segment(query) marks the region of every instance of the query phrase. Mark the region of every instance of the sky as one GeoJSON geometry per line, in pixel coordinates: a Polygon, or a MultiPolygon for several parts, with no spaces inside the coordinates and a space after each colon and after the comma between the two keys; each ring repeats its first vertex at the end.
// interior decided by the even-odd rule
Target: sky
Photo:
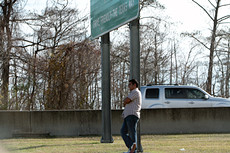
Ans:
{"type": "MultiPolygon", "coordinates": [[[[210,19],[207,15],[200,7],[190,0],[158,0],[158,2],[159,2],[165,6],[164,14],[170,17],[170,20],[177,24],[177,31],[182,32],[193,32],[198,30],[209,35],[210,35],[210,29],[212,25],[210,19]]],[[[82,14],[87,14],[90,18],[90,0],[69,0],[69,3],[70,1],[72,7],[75,7],[79,9],[82,14]]],[[[33,12],[34,11],[40,11],[45,8],[46,4],[46,0],[28,0],[27,3],[27,9],[33,12]]],[[[200,3],[207,6],[208,0],[196,0],[200,3]]],[[[225,1],[225,3],[229,1],[230,0],[222,0],[223,4],[225,1]]],[[[227,11],[230,11],[230,7],[228,7],[227,11]]],[[[226,12],[224,12],[225,14],[226,16],[226,12]]],[[[63,0],[59,0],[62,1],[63,3],[63,0]]],[[[230,14],[229,12],[227,13],[230,14]]]]}
{"type": "Polygon", "coordinates": [[[166,13],[176,22],[181,22],[181,28],[184,30],[192,31],[197,29],[204,30],[208,21],[208,18],[206,14],[196,5],[190,0],[172,0],[174,1],[168,0],[162,0],[162,2],[166,7],[166,13]]]}
{"type": "MultiPolygon", "coordinates": [[[[161,4],[165,5],[166,8],[164,12],[175,22],[179,23],[178,27],[179,26],[181,30],[188,31],[192,31],[198,29],[205,30],[203,29],[207,27],[208,22],[208,18],[206,14],[196,5],[190,0],[158,0],[161,4]]],[[[90,0],[73,0],[72,2],[72,6],[77,8],[83,13],[90,14],[90,0]]],[[[28,0],[27,5],[27,9],[31,11],[35,10],[35,11],[43,9],[46,5],[46,0],[28,0]]]]}

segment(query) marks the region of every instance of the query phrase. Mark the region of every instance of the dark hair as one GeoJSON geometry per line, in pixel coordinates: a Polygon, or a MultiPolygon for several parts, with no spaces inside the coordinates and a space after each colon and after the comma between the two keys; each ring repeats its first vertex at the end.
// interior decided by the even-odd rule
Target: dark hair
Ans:
{"type": "Polygon", "coordinates": [[[139,84],[138,81],[136,79],[132,79],[128,81],[131,82],[133,85],[136,84],[137,89],[139,84]]]}

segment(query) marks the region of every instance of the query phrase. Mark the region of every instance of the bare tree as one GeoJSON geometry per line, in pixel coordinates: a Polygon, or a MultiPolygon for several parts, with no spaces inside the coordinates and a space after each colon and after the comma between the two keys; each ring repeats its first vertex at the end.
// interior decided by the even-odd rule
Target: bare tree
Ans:
{"type": "Polygon", "coordinates": [[[215,60],[215,65],[219,67],[216,67],[216,74],[215,78],[217,82],[219,85],[219,91],[218,95],[222,96],[223,97],[229,97],[229,62],[230,58],[229,48],[229,35],[227,31],[228,30],[221,29],[223,30],[218,31],[217,36],[217,44],[218,48],[216,48],[215,56],[216,56],[218,60],[216,62],[215,60]]]}
{"type": "Polygon", "coordinates": [[[32,29],[34,33],[26,33],[14,40],[19,42],[13,46],[18,49],[14,54],[13,75],[13,86],[10,92],[12,97],[10,101],[10,109],[27,109],[31,110],[36,109],[74,109],[93,108],[94,105],[99,108],[100,95],[99,97],[100,90],[98,85],[99,79],[98,71],[99,73],[100,53],[95,42],[89,41],[86,37],[87,28],[85,22],[88,19],[84,17],[79,18],[77,9],[68,8],[68,3],[64,2],[60,3],[57,1],[50,7],[48,7],[40,14],[33,13],[28,15],[25,19],[18,20],[21,24],[26,23],[26,28],[32,29]]]}
{"type": "Polygon", "coordinates": [[[211,93],[212,89],[212,86],[213,70],[214,52],[217,46],[216,45],[216,41],[218,25],[219,25],[225,21],[230,18],[230,15],[226,15],[222,17],[219,17],[218,14],[221,8],[225,6],[229,6],[230,4],[225,4],[221,5],[221,0],[216,0],[213,2],[212,2],[209,0],[208,1],[214,11],[214,16],[209,13],[209,11],[204,7],[194,0],[191,0],[200,7],[208,16],[212,21],[213,22],[212,31],[209,50],[210,50],[209,59],[208,75],[207,80],[207,86],[206,88],[207,92],[211,93]]]}
{"type": "Polygon", "coordinates": [[[177,41],[175,39],[174,37],[174,39],[170,41],[170,47],[171,45],[170,53],[171,51],[170,56],[170,79],[169,84],[178,84],[178,66],[177,51],[178,47],[177,46],[177,41]],[[173,77],[176,80],[174,81],[173,82],[173,77]]]}
{"type": "Polygon", "coordinates": [[[165,24],[160,21],[155,21],[157,22],[147,23],[143,25],[141,31],[142,31],[141,38],[142,45],[141,48],[141,61],[143,62],[143,66],[141,74],[143,84],[153,83],[156,84],[160,84],[165,83],[165,79],[167,74],[167,70],[170,68],[166,65],[169,65],[170,55],[167,51],[168,50],[164,50],[163,45],[166,41],[167,35],[166,31],[167,29],[167,24],[165,24]]]}
{"type": "Polygon", "coordinates": [[[129,77],[129,69],[130,65],[129,56],[129,44],[126,40],[126,42],[120,43],[116,46],[113,47],[111,53],[111,83],[112,85],[111,90],[112,90],[111,94],[112,108],[117,109],[117,108],[121,109],[123,107],[123,103],[122,102],[125,97],[123,96],[127,95],[128,91],[127,89],[127,85],[129,77]]]}
{"type": "Polygon", "coordinates": [[[183,58],[185,59],[185,61],[180,61],[181,65],[180,67],[181,69],[181,84],[188,84],[192,83],[195,84],[191,81],[196,79],[192,79],[192,76],[194,75],[191,75],[194,70],[197,66],[195,61],[196,59],[196,57],[198,53],[194,53],[193,50],[198,46],[196,45],[192,47],[191,48],[188,54],[183,54],[187,56],[183,58]],[[191,55],[194,54],[196,55],[191,55]]]}
{"type": "Polygon", "coordinates": [[[226,79],[225,94],[226,98],[229,98],[229,86],[230,72],[230,33],[228,34],[227,47],[227,61],[226,65],[227,65],[226,75],[226,79]]]}
{"type": "MultiPolygon", "coordinates": [[[[62,44],[67,44],[71,41],[78,41],[84,39],[84,32],[81,28],[84,26],[79,26],[80,22],[84,23],[87,18],[78,18],[78,10],[68,7],[68,1],[63,3],[56,2],[54,1],[51,7],[47,6],[42,15],[38,14],[32,14],[31,18],[24,21],[29,27],[34,30],[34,34],[31,35],[32,39],[25,38],[21,40],[27,45],[21,46],[24,48],[33,46],[33,60],[27,64],[31,64],[27,67],[31,69],[29,82],[31,82],[31,89],[27,108],[32,110],[35,105],[35,101],[36,93],[38,94],[40,92],[36,92],[39,82],[42,82],[38,78],[37,60],[37,56],[46,56],[47,60],[46,64],[48,64],[48,71],[46,75],[45,73],[44,84],[48,83],[48,89],[52,91],[52,88],[55,88],[55,79],[56,71],[51,69],[56,65],[50,63],[56,62],[57,58],[63,54],[59,53],[60,49],[59,46],[64,45],[62,44]]],[[[53,94],[47,94],[44,92],[47,101],[53,102],[52,101],[53,94]]],[[[64,107],[60,104],[56,109],[60,109],[64,107]]],[[[44,87],[46,88],[46,84],[44,87]]]]}
{"type": "Polygon", "coordinates": [[[1,94],[2,92],[1,98],[0,109],[7,109],[8,107],[8,101],[9,93],[8,95],[9,89],[8,91],[9,85],[10,63],[11,57],[10,59],[12,49],[13,39],[12,41],[13,36],[14,28],[16,24],[17,15],[17,11],[16,11],[18,3],[21,2],[18,0],[4,0],[0,2],[0,9],[1,7],[0,14],[0,47],[2,67],[2,73],[1,80],[2,78],[1,94]]]}

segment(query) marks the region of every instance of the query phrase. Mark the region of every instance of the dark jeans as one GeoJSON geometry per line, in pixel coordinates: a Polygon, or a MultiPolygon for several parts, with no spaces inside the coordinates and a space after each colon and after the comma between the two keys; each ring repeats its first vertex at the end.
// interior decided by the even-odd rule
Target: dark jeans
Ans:
{"type": "Polygon", "coordinates": [[[130,149],[133,144],[137,142],[137,124],[139,120],[139,118],[134,115],[131,115],[127,116],[124,120],[122,127],[120,131],[122,137],[127,147],[130,149]]]}

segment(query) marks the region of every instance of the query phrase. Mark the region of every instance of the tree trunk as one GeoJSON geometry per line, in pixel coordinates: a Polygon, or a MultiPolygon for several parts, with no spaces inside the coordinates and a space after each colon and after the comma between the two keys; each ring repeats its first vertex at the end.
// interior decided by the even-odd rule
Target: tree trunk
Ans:
{"type": "Polygon", "coordinates": [[[2,2],[1,5],[2,10],[1,33],[3,41],[1,45],[2,57],[2,63],[3,61],[2,68],[2,99],[2,104],[0,107],[0,109],[2,109],[6,110],[8,107],[8,95],[9,79],[10,55],[10,54],[12,47],[12,34],[10,22],[10,18],[12,14],[12,11],[13,5],[16,1],[16,0],[8,2],[9,1],[6,1],[2,2]]]}
{"type": "Polygon", "coordinates": [[[178,84],[178,71],[177,58],[177,52],[175,44],[175,41],[174,43],[174,50],[175,64],[175,69],[176,75],[175,73],[176,80],[175,84],[178,84]]]}
{"type": "Polygon", "coordinates": [[[170,84],[172,84],[172,80],[173,74],[172,76],[173,72],[173,48],[171,44],[171,48],[170,52],[171,50],[170,57],[170,84]]]}
{"type": "Polygon", "coordinates": [[[3,104],[1,108],[1,109],[6,110],[8,107],[8,94],[9,78],[9,57],[8,59],[9,54],[7,52],[4,54],[2,55],[6,57],[3,57],[4,61],[3,59],[3,63],[2,70],[3,68],[2,75],[2,97],[3,95],[2,100],[2,104],[3,104]]]}
{"type": "Polygon", "coordinates": [[[209,65],[208,71],[207,84],[207,89],[206,89],[208,93],[211,93],[212,91],[212,84],[213,68],[213,61],[214,57],[215,45],[216,33],[218,21],[217,16],[218,16],[218,12],[220,3],[220,0],[218,0],[217,3],[216,9],[215,12],[215,16],[213,22],[213,27],[211,41],[210,50],[209,65]]]}
{"type": "Polygon", "coordinates": [[[228,51],[227,55],[228,53],[227,58],[227,66],[226,70],[227,68],[226,73],[226,78],[225,93],[225,97],[228,98],[229,98],[229,80],[230,76],[229,72],[230,62],[230,38],[227,39],[229,39],[228,42],[228,51]]]}

